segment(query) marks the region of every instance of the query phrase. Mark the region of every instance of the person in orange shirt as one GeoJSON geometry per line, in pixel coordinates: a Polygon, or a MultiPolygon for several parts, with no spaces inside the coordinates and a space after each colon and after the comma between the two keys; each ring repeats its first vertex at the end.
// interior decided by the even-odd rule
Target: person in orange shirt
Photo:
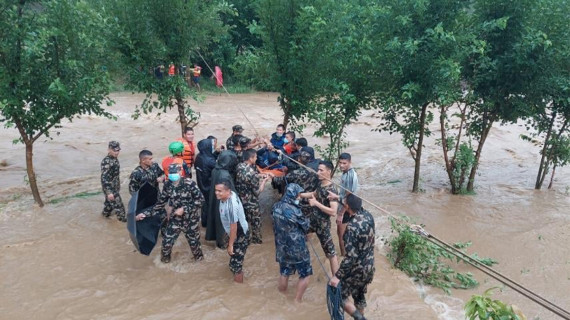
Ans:
{"type": "MultiPolygon", "coordinates": [[[[192,127],[186,127],[185,132],[183,137],[176,140],[183,143],[184,147],[182,158],[186,164],[189,170],[194,165],[195,159],[195,152],[194,135],[194,131],[192,127]]],[[[191,174],[187,177],[191,178],[192,176],[191,174]]]]}
{"type": "Polygon", "coordinates": [[[168,73],[169,77],[173,77],[175,74],[175,65],[171,62],[170,66],[169,64],[169,69],[168,73]]]}
{"type": "Polygon", "coordinates": [[[181,177],[191,177],[191,172],[189,168],[182,158],[184,150],[184,146],[182,142],[176,141],[169,144],[169,151],[171,154],[171,156],[167,156],[163,158],[162,165],[165,175],[167,178],[169,173],[168,170],[170,164],[174,163],[182,165],[181,177]]]}
{"type": "Polygon", "coordinates": [[[193,74],[192,79],[193,83],[195,84],[199,91],[201,90],[199,82],[200,82],[201,70],[202,68],[196,64],[195,64],[193,69],[192,70],[193,74]]]}

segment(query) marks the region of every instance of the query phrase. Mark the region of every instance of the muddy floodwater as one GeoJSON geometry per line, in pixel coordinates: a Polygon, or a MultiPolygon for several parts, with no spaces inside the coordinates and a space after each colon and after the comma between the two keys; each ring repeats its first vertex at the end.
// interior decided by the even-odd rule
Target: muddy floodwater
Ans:
{"type": "MultiPolygon", "coordinates": [[[[249,246],[244,264],[245,282],[242,286],[232,283],[227,253],[202,239],[205,261],[194,262],[187,243],[182,237],[175,245],[171,264],[160,263],[160,250],[155,249],[148,258],[135,251],[124,224],[101,216],[104,195],[100,194],[100,162],[106,154],[108,140],[121,141],[121,192],[126,206],[128,199],[128,176],[138,163],[137,154],[142,149],[150,149],[158,162],[167,154],[167,145],[181,134],[175,111],[162,115],[144,115],[136,121],[131,118],[135,105],[142,101],[143,96],[121,93],[112,95],[117,104],[108,110],[116,116],[117,121],[89,115],[63,124],[60,135],[35,144],[34,161],[41,191],[46,207],[35,206],[25,181],[24,147],[11,144],[18,134],[15,129],[0,128],[0,319],[328,319],[325,297],[327,279],[317,259],[328,268],[316,236],[311,240],[317,250],[318,257],[311,251],[314,274],[302,304],[294,303],[295,275],[290,281],[289,291],[285,296],[277,291],[278,266],[276,262],[269,209],[279,196],[268,186],[261,197],[264,244],[249,246]]],[[[439,137],[438,124],[432,124],[433,135],[427,141],[423,157],[421,186],[424,192],[412,195],[413,162],[398,135],[370,132],[380,121],[372,112],[367,112],[348,129],[349,148],[361,183],[361,195],[394,214],[405,214],[426,225],[427,230],[447,242],[473,241],[469,252],[498,260],[497,270],[565,308],[570,310],[570,168],[558,168],[553,190],[534,191],[533,187],[539,161],[539,149],[518,137],[526,130],[522,126],[514,125],[493,128],[485,146],[476,183],[476,195],[454,196],[449,194],[440,148],[434,142],[439,137]]],[[[478,288],[466,291],[453,290],[450,296],[437,289],[421,286],[389,265],[382,239],[391,236],[386,214],[365,205],[375,217],[377,228],[377,271],[368,291],[366,315],[370,319],[464,319],[463,304],[471,295],[501,284],[469,267],[460,265],[459,270],[472,272],[481,284],[478,288]]],[[[227,95],[208,95],[203,103],[190,102],[202,116],[195,130],[197,141],[211,134],[225,142],[234,124],[244,125],[244,135],[252,136],[254,131],[236,106],[246,112],[260,134],[270,135],[282,118],[275,93],[227,95]]],[[[529,319],[558,319],[555,315],[506,287],[493,297],[518,306],[529,319]]],[[[326,143],[311,136],[312,129],[310,125],[305,133],[310,145],[326,143]]]]}

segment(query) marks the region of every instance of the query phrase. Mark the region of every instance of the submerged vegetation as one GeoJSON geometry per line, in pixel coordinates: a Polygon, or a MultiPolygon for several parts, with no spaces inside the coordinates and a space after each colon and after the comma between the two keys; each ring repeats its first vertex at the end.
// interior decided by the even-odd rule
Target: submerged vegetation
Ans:
{"type": "MultiPolygon", "coordinates": [[[[477,287],[479,283],[470,272],[461,273],[456,271],[452,266],[462,261],[461,259],[447,250],[427,240],[424,236],[420,235],[412,230],[409,225],[410,219],[406,217],[402,217],[398,219],[391,218],[392,231],[394,235],[389,241],[389,250],[388,257],[393,266],[401,270],[411,277],[425,284],[440,288],[450,295],[452,289],[468,289],[477,287]]],[[[499,263],[495,260],[490,258],[481,258],[474,254],[470,256],[480,263],[490,266],[499,263]]],[[[470,246],[472,243],[457,243],[453,246],[462,250],[470,246]]]]}

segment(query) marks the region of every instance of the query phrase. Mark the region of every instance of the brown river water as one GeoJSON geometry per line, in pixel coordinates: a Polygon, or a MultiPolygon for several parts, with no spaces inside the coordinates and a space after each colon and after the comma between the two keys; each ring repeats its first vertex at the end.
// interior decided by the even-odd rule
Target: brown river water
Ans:
{"type": "MultiPolygon", "coordinates": [[[[123,200],[128,201],[128,174],[138,164],[137,154],[143,147],[153,151],[158,162],[167,154],[167,144],[180,136],[175,111],[162,115],[145,115],[135,121],[130,116],[144,96],[119,93],[112,95],[117,104],[109,109],[118,121],[91,116],[64,123],[60,136],[36,143],[34,157],[40,187],[46,206],[41,209],[35,206],[25,181],[24,147],[11,144],[18,132],[13,129],[0,128],[0,319],[328,319],[325,298],[326,277],[312,252],[314,274],[302,304],[294,303],[295,276],[291,278],[289,291],[285,296],[277,292],[278,267],[275,258],[269,209],[278,196],[269,186],[262,195],[264,245],[250,245],[245,260],[245,285],[234,284],[227,266],[229,256],[210,242],[202,241],[206,260],[194,263],[186,240],[178,239],[170,265],[161,264],[157,248],[148,258],[134,251],[124,224],[101,216],[103,196],[72,197],[78,193],[100,191],[100,162],[105,155],[108,140],[119,140],[122,147],[120,157],[123,200]]],[[[493,128],[484,150],[475,196],[454,196],[449,194],[440,149],[434,142],[439,132],[433,123],[434,136],[427,139],[422,168],[422,194],[411,194],[413,162],[398,135],[370,132],[379,121],[368,111],[348,129],[349,148],[363,188],[361,195],[394,214],[405,214],[426,225],[427,230],[447,242],[473,241],[470,251],[498,260],[497,270],[565,308],[570,310],[570,190],[570,168],[558,169],[553,190],[533,191],[539,159],[538,148],[518,138],[525,127],[514,125],[493,128]]],[[[501,284],[469,267],[460,265],[459,270],[473,272],[481,284],[478,288],[466,291],[453,290],[450,297],[438,289],[418,285],[401,272],[390,267],[382,239],[391,235],[386,215],[365,205],[375,216],[377,227],[377,270],[374,281],[369,287],[366,315],[370,319],[464,319],[463,304],[471,295],[501,284]]],[[[203,115],[196,129],[196,141],[212,134],[225,142],[234,124],[243,124],[246,135],[253,135],[253,130],[236,106],[245,111],[260,133],[269,135],[282,118],[274,93],[227,95],[208,95],[203,103],[191,105],[203,115]]],[[[518,306],[529,319],[558,319],[555,315],[506,287],[493,297],[518,306]]],[[[310,125],[305,134],[311,144],[326,142],[312,137],[310,125]]],[[[324,263],[322,250],[314,236],[312,242],[324,263]]]]}

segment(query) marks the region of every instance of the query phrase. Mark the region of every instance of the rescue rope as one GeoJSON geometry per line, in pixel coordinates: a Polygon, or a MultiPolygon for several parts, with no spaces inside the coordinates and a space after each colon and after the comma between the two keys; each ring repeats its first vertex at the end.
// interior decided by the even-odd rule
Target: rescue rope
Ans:
{"type": "MultiPolygon", "coordinates": [[[[412,225],[406,221],[395,215],[359,195],[353,194],[363,201],[375,208],[389,217],[408,227],[418,234],[426,238],[427,240],[454,255],[484,273],[507,286],[536,303],[566,320],[570,320],[570,312],[541,296],[533,291],[514,281],[490,267],[483,264],[467,255],[456,248],[437,238],[426,231],[420,225],[412,225]]],[[[328,178],[318,174],[315,170],[290,157],[284,153],[280,154],[298,165],[332,183],[341,189],[353,193],[338,183],[328,178]]],[[[331,281],[311,242],[309,241],[314,252],[329,281],[331,281]]],[[[239,110],[258,135],[257,130],[245,113],[244,113],[238,105],[239,110]]],[[[210,71],[215,74],[198,50],[196,50],[210,71]]],[[[332,318],[333,314],[328,309],[331,316],[331,320],[336,320],[345,318],[332,318]]],[[[227,94],[231,96],[227,90],[222,83],[222,86],[227,94]]],[[[329,294],[329,288],[327,288],[327,301],[329,294]]],[[[338,293],[340,296],[340,289],[338,293]]]]}
{"type": "Polygon", "coordinates": [[[327,283],[327,308],[332,320],[344,320],[344,309],[342,301],[341,288],[341,282],[338,283],[337,287],[330,286],[330,282],[331,278],[328,274],[325,267],[322,262],[310,238],[308,241],[312,249],[315,256],[328,280],[327,283]]]}

